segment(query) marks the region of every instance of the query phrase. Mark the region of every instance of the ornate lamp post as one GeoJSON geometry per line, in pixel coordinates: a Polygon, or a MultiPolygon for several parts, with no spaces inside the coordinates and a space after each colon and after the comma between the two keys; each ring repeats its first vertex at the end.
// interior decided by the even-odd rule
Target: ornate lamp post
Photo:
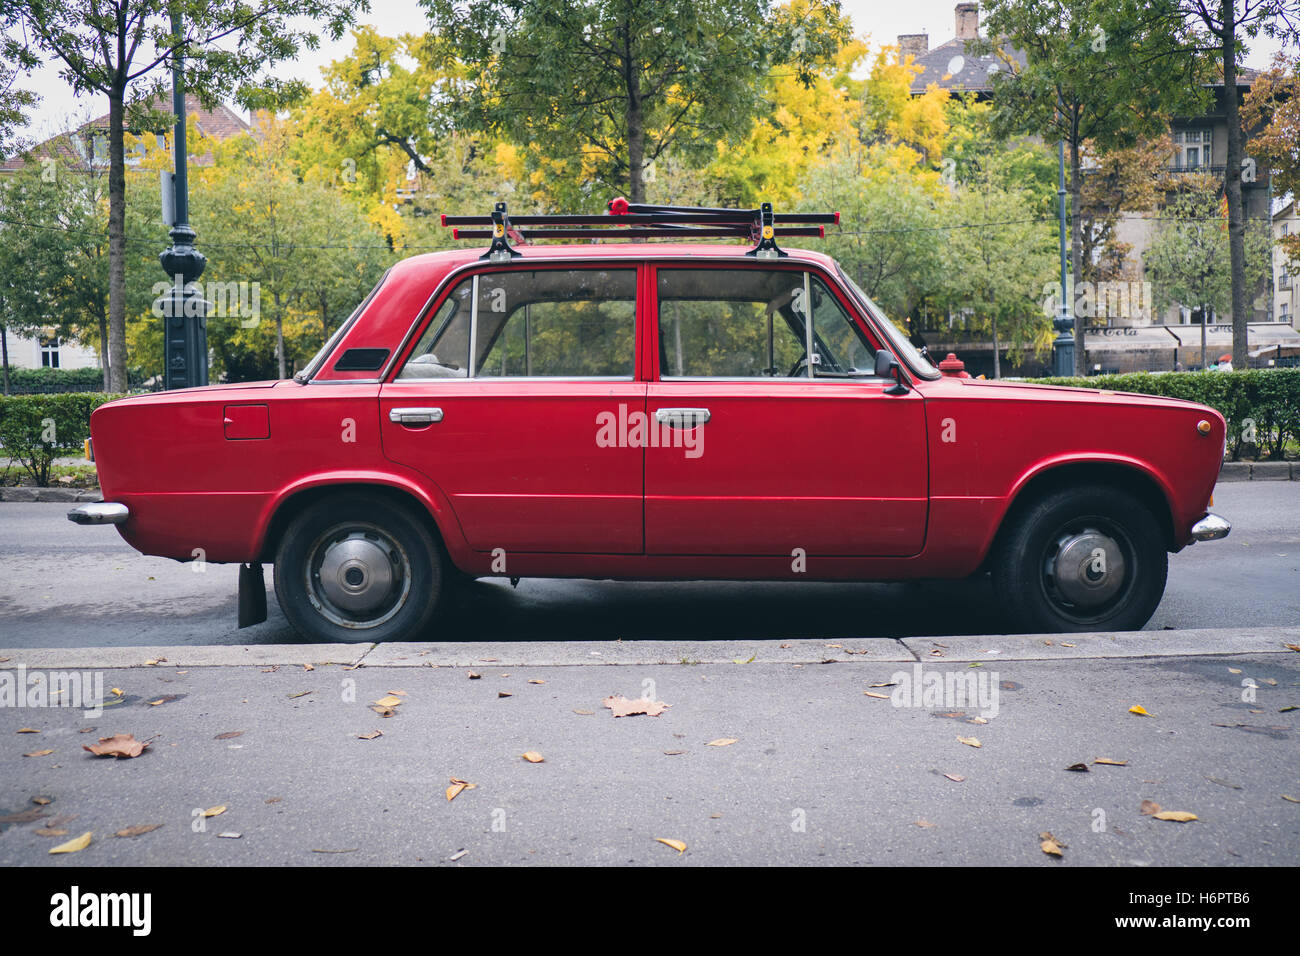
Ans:
{"type": "MultiPolygon", "coordinates": [[[[206,334],[207,304],[196,282],[206,266],[206,258],[194,248],[195,232],[188,223],[186,120],[183,62],[178,48],[173,67],[173,111],[176,116],[173,150],[175,167],[174,182],[174,222],[170,231],[172,245],[159,255],[160,264],[174,284],[163,304],[164,340],[164,388],[168,390],[207,385],[209,381],[206,334]]],[[[180,14],[173,9],[171,16],[172,30],[178,44],[183,36],[180,14]]]]}
{"type": "Polygon", "coordinates": [[[1054,343],[1053,362],[1053,375],[1059,377],[1071,377],[1075,374],[1074,361],[1075,341],[1073,335],[1074,320],[1071,314],[1071,295],[1068,281],[1066,236],[1067,226],[1064,149],[1064,140],[1058,142],[1059,183],[1058,188],[1059,222],[1060,294],[1057,314],[1052,323],[1057,333],[1054,343]]]}

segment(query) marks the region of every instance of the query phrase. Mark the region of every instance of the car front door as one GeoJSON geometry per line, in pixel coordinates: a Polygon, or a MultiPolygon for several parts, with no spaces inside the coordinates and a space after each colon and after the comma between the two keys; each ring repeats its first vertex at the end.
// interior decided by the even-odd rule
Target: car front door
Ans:
{"type": "Polygon", "coordinates": [[[643,448],[600,442],[601,423],[610,416],[644,414],[646,385],[635,375],[636,303],[640,268],[634,264],[607,267],[528,267],[517,264],[487,270],[458,282],[434,309],[402,367],[379,392],[384,454],[425,474],[446,494],[472,549],[485,552],[642,553],[643,448]]]}
{"type": "Polygon", "coordinates": [[[805,265],[754,265],[718,267],[659,267],[649,283],[658,379],[649,386],[647,417],[654,427],[645,458],[645,530],[647,554],[787,556],[801,552],[809,556],[906,556],[918,553],[924,545],[928,500],[924,401],[915,390],[890,394],[893,381],[874,377],[874,344],[832,283],[805,265]]]}

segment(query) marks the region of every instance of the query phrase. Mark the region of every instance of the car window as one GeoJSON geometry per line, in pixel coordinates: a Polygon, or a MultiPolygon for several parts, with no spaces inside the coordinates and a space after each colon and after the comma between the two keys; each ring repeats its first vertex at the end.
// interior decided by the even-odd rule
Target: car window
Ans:
{"type": "Polygon", "coordinates": [[[873,374],[874,350],[824,282],[803,271],[751,269],[660,269],[657,275],[661,378],[808,378],[806,316],[811,302],[813,342],[813,376],[823,378],[873,374]]]}
{"type": "Polygon", "coordinates": [[[401,379],[447,377],[564,377],[633,379],[636,287],[636,269],[560,269],[556,270],[510,270],[471,277],[458,284],[439,309],[399,375],[401,379]],[[475,360],[469,361],[472,341],[475,360]]]}

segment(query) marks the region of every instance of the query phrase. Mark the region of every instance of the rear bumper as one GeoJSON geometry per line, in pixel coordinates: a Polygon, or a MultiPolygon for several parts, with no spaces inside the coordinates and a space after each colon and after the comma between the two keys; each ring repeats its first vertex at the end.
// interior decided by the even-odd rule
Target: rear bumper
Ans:
{"type": "Polygon", "coordinates": [[[1231,529],[1231,524],[1225,519],[1212,513],[1208,513],[1191,527],[1191,535],[1192,541],[1208,541],[1221,539],[1227,536],[1231,529]]]}
{"type": "Polygon", "coordinates": [[[67,515],[68,519],[78,524],[86,525],[109,524],[117,525],[125,522],[130,514],[128,507],[124,504],[111,502],[95,502],[80,505],[70,510],[67,515]]]}

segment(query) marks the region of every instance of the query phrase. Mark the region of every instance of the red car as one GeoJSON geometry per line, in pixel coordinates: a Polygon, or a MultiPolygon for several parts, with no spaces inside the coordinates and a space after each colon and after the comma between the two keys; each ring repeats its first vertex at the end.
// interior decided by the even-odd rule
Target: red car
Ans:
{"type": "Polygon", "coordinates": [[[466,577],[869,581],[965,577],[987,572],[1013,627],[1033,631],[1141,629],[1163,597],[1168,553],[1228,534],[1229,523],[1207,511],[1224,451],[1225,419],[1207,406],[1156,397],[976,380],[942,375],[829,257],[776,246],[783,234],[806,235],[827,218],[617,208],[624,218],[603,217],[630,238],[758,235],[759,246],[641,242],[511,246],[519,227],[538,238],[586,237],[599,227],[590,217],[505,217],[500,207],[488,229],[461,234],[492,237],[492,246],[416,256],[396,264],[294,380],[207,387],[133,397],[99,407],[90,424],[104,502],[76,507],[68,517],[81,523],[112,523],[137,551],[181,560],[240,563],[240,625],[266,617],[260,565],[273,562],[276,595],[288,620],[310,640],[403,640],[426,634],[444,592],[466,577]]]}

